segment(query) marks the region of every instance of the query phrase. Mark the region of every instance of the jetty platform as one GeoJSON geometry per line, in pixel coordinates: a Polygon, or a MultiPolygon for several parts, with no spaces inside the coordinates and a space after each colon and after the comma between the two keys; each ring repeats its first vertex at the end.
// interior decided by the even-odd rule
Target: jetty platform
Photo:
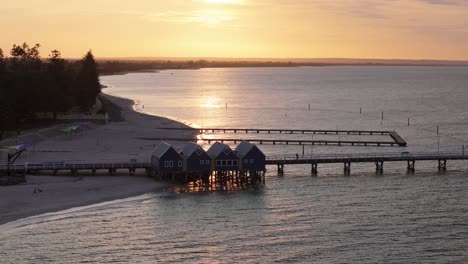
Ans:
{"type": "MultiPolygon", "coordinates": [[[[404,162],[407,166],[408,172],[414,172],[416,167],[415,165],[417,161],[435,161],[439,171],[446,171],[448,161],[461,160],[468,160],[468,155],[458,152],[422,153],[406,153],[392,153],[374,154],[376,153],[350,154],[320,155],[304,156],[295,155],[285,156],[267,156],[265,161],[266,165],[272,165],[277,167],[279,173],[283,172],[286,165],[291,166],[301,164],[310,164],[312,174],[317,174],[318,170],[318,164],[343,164],[345,175],[351,172],[351,163],[371,163],[375,164],[376,172],[383,173],[384,163],[389,162],[404,162]]],[[[132,175],[139,169],[144,170],[147,175],[153,174],[150,162],[145,163],[135,162],[69,162],[65,161],[63,162],[25,163],[21,164],[0,164],[0,172],[31,173],[44,173],[49,172],[53,174],[60,172],[70,172],[71,174],[84,173],[93,174],[97,171],[103,171],[111,175],[115,175],[118,170],[128,171],[132,175]]]]}
{"type": "Polygon", "coordinates": [[[156,129],[173,130],[196,130],[200,134],[209,133],[213,134],[220,133],[231,133],[238,134],[242,133],[249,134],[284,134],[288,135],[307,134],[336,135],[360,135],[367,136],[380,135],[378,136],[387,135],[390,137],[390,141],[376,140],[327,140],[313,139],[309,140],[293,139],[250,138],[205,138],[200,136],[197,138],[155,138],[143,137],[137,139],[148,140],[188,141],[200,141],[209,143],[218,141],[224,143],[232,143],[237,144],[237,142],[246,141],[250,143],[280,145],[278,144],[291,145],[318,145],[351,146],[388,146],[407,147],[407,142],[395,131],[363,130],[318,130],[284,129],[272,129],[250,128],[169,128],[164,127],[156,129]]]}
{"type": "Polygon", "coordinates": [[[440,172],[443,172],[447,170],[447,161],[460,160],[468,160],[468,155],[459,152],[413,153],[401,152],[403,153],[389,153],[377,154],[373,153],[351,154],[315,155],[309,156],[273,156],[267,157],[266,162],[267,165],[277,165],[278,172],[283,174],[285,165],[310,164],[312,174],[317,174],[318,170],[318,164],[325,164],[342,163],[344,166],[344,174],[351,174],[351,163],[375,163],[376,173],[383,173],[384,165],[385,162],[406,162],[408,172],[414,172],[416,161],[436,161],[438,166],[437,167],[440,172]]]}

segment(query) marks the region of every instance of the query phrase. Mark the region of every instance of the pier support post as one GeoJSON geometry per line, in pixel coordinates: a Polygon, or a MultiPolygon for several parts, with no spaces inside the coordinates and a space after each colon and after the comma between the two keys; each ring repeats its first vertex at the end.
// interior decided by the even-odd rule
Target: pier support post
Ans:
{"type": "Polygon", "coordinates": [[[415,160],[408,160],[407,167],[407,172],[410,173],[414,173],[415,171],[415,160]]]}
{"type": "Polygon", "coordinates": [[[441,172],[445,172],[447,169],[447,165],[446,167],[447,160],[439,160],[438,163],[438,171],[441,172]]]}
{"type": "Polygon", "coordinates": [[[284,172],[284,164],[280,164],[276,165],[278,166],[278,174],[283,174],[284,172]]]}
{"type": "Polygon", "coordinates": [[[375,162],[376,168],[376,173],[381,174],[383,174],[383,167],[384,161],[377,161],[375,162]]]}
{"type": "Polygon", "coordinates": [[[134,168],[130,168],[129,171],[129,173],[132,177],[134,175],[135,171],[135,169],[134,168]]]}
{"type": "Polygon", "coordinates": [[[312,163],[311,166],[311,172],[312,176],[317,176],[318,172],[318,164],[316,163],[312,163]]]}
{"type": "Polygon", "coordinates": [[[350,175],[351,173],[351,162],[345,162],[344,165],[344,174],[346,175],[350,175]]]}

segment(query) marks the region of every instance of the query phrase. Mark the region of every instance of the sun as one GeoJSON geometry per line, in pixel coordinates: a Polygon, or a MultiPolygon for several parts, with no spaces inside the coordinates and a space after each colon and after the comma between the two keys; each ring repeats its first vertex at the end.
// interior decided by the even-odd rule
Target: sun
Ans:
{"type": "Polygon", "coordinates": [[[222,4],[225,3],[223,4],[235,3],[239,1],[237,0],[205,0],[205,2],[212,3],[218,3],[222,4]]]}

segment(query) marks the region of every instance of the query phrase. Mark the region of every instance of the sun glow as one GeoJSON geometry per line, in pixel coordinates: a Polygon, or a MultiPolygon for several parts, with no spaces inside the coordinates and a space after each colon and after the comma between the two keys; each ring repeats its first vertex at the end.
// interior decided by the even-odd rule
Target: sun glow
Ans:
{"type": "Polygon", "coordinates": [[[205,0],[205,2],[212,3],[227,4],[239,2],[239,0],[205,0]]]}
{"type": "Polygon", "coordinates": [[[209,96],[201,98],[200,105],[203,108],[217,108],[222,106],[223,104],[220,98],[218,97],[212,96],[209,96]]]}

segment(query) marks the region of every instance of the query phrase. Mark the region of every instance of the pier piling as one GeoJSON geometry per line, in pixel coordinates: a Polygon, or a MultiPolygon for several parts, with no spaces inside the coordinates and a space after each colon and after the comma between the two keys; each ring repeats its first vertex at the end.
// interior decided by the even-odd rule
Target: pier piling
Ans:
{"type": "Polygon", "coordinates": [[[407,163],[407,172],[410,173],[414,173],[415,171],[415,160],[408,160],[407,163]]]}

